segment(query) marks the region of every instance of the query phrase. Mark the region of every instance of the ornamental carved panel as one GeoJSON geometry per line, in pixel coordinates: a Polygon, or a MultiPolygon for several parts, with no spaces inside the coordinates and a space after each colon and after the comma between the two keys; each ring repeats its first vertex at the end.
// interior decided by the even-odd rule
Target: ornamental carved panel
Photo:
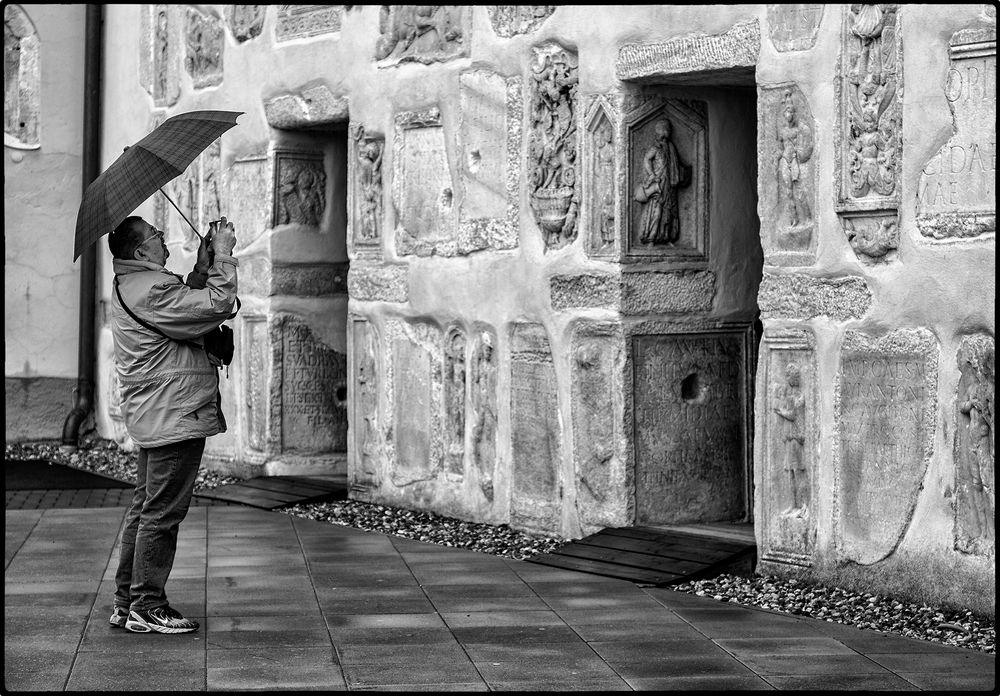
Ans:
{"type": "Polygon", "coordinates": [[[471,11],[470,6],[441,6],[383,5],[380,10],[379,25],[379,36],[375,49],[375,60],[387,65],[409,62],[429,63],[443,61],[468,55],[468,16],[471,11]]]}
{"type": "Polygon", "coordinates": [[[354,182],[352,194],[353,244],[355,248],[362,246],[379,246],[382,235],[383,185],[382,165],[385,148],[385,139],[368,134],[365,128],[359,124],[352,124],[351,129],[353,153],[354,182]]]}
{"type": "Polygon", "coordinates": [[[310,153],[286,150],[275,150],[275,160],[274,173],[275,178],[273,212],[273,226],[285,224],[296,224],[319,229],[326,206],[326,177],[323,153],[310,153]]]}

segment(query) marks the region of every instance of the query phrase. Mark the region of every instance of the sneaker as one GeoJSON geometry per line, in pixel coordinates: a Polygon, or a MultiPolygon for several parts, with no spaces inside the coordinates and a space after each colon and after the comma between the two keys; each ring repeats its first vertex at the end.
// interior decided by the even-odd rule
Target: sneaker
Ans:
{"type": "Polygon", "coordinates": [[[168,606],[164,606],[145,611],[130,611],[124,627],[130,631],[139,633],[154,632],[172,634],[193,632],[199,628],[199,623],[184,618],[180,613],[168,606]]]}
{"type": "Polygon", "coordinates": [[[121,628],[125,628],[129,614],[129,610],[123,607],[115,606],[114,605],[112,614],[109,621],[112,626],[121,628]]]}

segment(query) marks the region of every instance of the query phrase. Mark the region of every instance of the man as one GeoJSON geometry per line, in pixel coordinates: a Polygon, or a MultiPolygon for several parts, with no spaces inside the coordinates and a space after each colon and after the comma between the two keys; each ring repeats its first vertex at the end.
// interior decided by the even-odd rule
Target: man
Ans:
{"type": "Polygon", "coordinates": [[[162,232],[135,215],[124,220],[109,236],[116,286],[112,296],[112,329],[124,420],[129,435],[139,447],[137,480],[134,497],[125,518],[111,624],[134,632],[187,633],[198,629],[199,623],[185,618],[169,605],[164,588],[174,560],[179,524],[186,516],[207,437],[226,431],[226,423],[221,409],[217,368],[202,346],[202,336],[231,316],[236,298],[238,261],[231,255],[235,242],[234,226],[223,217],[214,231],[202,239],[195,266],[186,283],[163,267],[169,255],[162,232]]]}

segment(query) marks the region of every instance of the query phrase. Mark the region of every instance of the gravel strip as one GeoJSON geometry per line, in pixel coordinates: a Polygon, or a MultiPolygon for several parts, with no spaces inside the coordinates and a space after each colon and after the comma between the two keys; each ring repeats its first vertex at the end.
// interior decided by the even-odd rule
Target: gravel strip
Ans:
{"type": "MultiPolygon", "coordinates": [[[[971,613],[919,605],[894,598],[770,576],[743,577],[725,574],[709,579],[674,585],[671,589],[721,601],[783,612],[995,654],[995,620],[971,613]]],[[[526,560],[559,547],[566,540],[523,533],[506,526],[468,522],[431,513],[355,501],[337,501],[304,505],[287,506],[278,511],[304,518],[520,560],[526,560]]],[[[7,443],[5,459],[43,459],[106,475],[123,481],[134,482],[136,474],[136,454],[121,451],[115,442],[93,439],[83,443],[78,451],[64,453],[57,442],[7,443]]],[[[201,470],[195,486],[195,492],[242,480],[201,470]]]]}

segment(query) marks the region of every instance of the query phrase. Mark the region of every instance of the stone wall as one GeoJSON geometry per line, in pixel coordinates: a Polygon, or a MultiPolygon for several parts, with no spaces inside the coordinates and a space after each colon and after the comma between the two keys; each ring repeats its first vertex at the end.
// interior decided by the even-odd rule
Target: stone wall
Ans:
{"type": "MultiPolygon", "coordinates": [[[[157,29],[158,6],[109,6],[108,29],[123,40],[108,48],[105,159],[141,136],[159,115],[206,107],[244,110],[239,123],[180,180],[178,195],[201,222],[221,211],[236,219],[242,296],[239,355],[222,393],[238,416],[209,449],[213,466],[274,471],[287,467],[346,468],[353,497],[576,538],[606,526],[669,522],[754,521],[763,571],[907,592],[929,600],[974,602],[993,586],[992,374],[987,368],[994,333],[995,163],[995,72],[995,15],[986,6],[654,5],[595,10],[584,6],[241,6],[240,13],[164,5],[165,28],[157,29]]],[[[193,241],[172,221],[172,262],[190,263],[193,241]]]]}

